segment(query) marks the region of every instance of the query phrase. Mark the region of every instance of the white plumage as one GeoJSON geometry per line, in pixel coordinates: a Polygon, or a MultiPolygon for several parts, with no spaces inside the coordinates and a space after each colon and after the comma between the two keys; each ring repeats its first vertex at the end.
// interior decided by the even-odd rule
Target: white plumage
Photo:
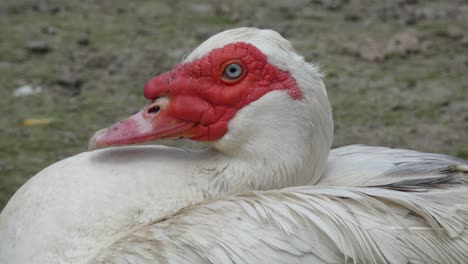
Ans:
{"type": "Polygon", "coordinates": [[[0,215],[0,263],[264,263],[468,263],[468,183],[468,163],[448,156],[377,147],[349,146],[329,151],[333,132],[331,111],[321,76],[317,68],[308,64],[294,52],[290,44],[274,31],[242,28],[223,32],[206,41],[186,58],[185,63],[202,57],[213,49],[238,41],[249,43],[260,49],[274,66],[292,74],[305,98],[299,101],[291,99],[285,91],[272,91],[241,109],[229,123],[229,130],[221,139],[207,144],[212,148],[196,151],[157,146],[145,146],[114,148],[82,153],[52,165],[35,176],[16,193],[0,215]]]}
{"type": "MultiPolygon", "coordinates": [[[[328,164],[329,172],[335,172],[333,165],[343,163],[345,167],[340,166],[336,171],[348,168],[351,173],[345,174],[341,183],[338,179],[333,184],[350,183],[346,177],[361,178],[356,167],[361,165],[369,181],[363,184],[349,184],[363,187],[333,186],[304,186],[268,191],[243,193],[205,201],[183,209],[164,220],[142,226],[132,233],[122,237],[100,254],[93,263],[146,263],[149,259],[155,263],[173,262],[178,263],[403,263],[464,263],[468,258],[468,210],[467,163],[447,156],[406,150],[359,146],[350,146],[332,150],[328,164]],[[372,176],[365,165],[373,162],[379,167],[372,176]]],[[[324,182],[331,178],[339,178],[339,174],[324,174],[324,182]]]]}

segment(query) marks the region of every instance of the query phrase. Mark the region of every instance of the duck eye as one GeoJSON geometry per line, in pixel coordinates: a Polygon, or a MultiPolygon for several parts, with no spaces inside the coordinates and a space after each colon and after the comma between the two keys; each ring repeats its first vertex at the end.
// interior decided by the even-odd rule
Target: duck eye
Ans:
{"type": "Polygon", "coordinates": [[[227,65],[224,70],[224,76],[231,80],[239,78],[242,74],[243,73],[243,69],[241,65],[236,63],[232,63],[232,64],[227,65]]]}

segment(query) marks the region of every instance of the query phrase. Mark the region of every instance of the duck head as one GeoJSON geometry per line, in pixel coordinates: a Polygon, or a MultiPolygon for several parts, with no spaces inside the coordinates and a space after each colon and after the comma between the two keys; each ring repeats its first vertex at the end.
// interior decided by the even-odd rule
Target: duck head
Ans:
{"type": "Polygon", "coordinates": [[[274,31],[251,28],[240,28],[222,32],[208,39],[193,51],[181,64],[176,66],[170,71],[153,78],[144,86],[144,96],[150,101],[143,109],[134,115],[94,134],[89,143],[89,149],[132,144],[163,139],[185,138],[206,143],[221,152],[245,154],[262,144],[279,145],[288,145],[294,150],[312,142],[316,151],[320,151],[327,157],[333,136],[333,124],[331,111],[322,77],[316,66],[307,63],[295,52],[290,43],[274,31]]]}

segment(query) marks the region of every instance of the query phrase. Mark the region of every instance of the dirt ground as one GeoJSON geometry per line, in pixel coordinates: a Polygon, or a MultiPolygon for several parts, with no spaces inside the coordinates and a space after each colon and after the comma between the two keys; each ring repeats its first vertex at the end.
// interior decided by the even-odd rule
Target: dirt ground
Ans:
{"type": "Polygon", "coordinates": [[[167,0],[163,1],[89,0],[80,1],[64,0],[1,0],[0,5],[0,158],[0,209],[22,184],[37,172],[53,162],[86,150],[87,140],[93,132],[137,111],[145,102],[141,88],[150,78],[169,69],[206,38],[225,29],[247,26],[275,29],[291,41],[296,48],[307,60],[319,63],[326,74],[329,96],[333,106],[336,125],[335,146],[357,143],[408,148],[424,151],[445,153],[468,159],[468,1],[439,1],[405,0],[375,1],[371,0],[225,1],[196,1],[167,0]]]}

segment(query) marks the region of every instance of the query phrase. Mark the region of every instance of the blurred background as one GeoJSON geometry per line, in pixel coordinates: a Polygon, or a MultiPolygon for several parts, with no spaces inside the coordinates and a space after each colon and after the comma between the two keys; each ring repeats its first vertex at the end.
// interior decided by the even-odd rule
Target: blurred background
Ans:
{"type": "Polygon", "coordinates": [[[251,26],[274,29],[290,40],[298,51],[309,61],[318,62],[326,76],[329,96],[333,106],[336,127],[334,147],[356,143],[406,148],[448,154],[468,159],[468,1],[390,0],[386,1],[360,0],[237,1],[125,0],[0,0],[0,210],[4,206],[15,190],[36,173],[51,163],[86,150],[87,140],[93,132],[137,111],[146,103],[141,90],[148,79],[169,69],[206,38],[223,30],[243,26],[251,26]]]}

